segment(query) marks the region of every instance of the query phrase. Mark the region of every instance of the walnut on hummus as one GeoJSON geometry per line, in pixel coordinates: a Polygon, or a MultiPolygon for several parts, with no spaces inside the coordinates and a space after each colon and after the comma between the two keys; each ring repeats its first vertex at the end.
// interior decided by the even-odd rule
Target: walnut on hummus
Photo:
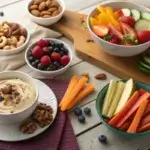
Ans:
{"type": "Polygon", "coordinates": [[[1,80],[0,83],[0,113],[7,114],[16,113],[24,110],[30,106],[33,102],[35,100],[36,94],[34,88],[30,85],[19,79],[10,79],[6,80],[1,80]]]}

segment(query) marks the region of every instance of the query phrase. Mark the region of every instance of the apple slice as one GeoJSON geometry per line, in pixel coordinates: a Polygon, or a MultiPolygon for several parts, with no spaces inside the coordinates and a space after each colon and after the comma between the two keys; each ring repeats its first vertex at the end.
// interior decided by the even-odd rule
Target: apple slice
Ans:
{"type": "Polygon", "coordinates": [[[106,117],[107,117],[107,113],[110,105],[111,105],[112,98],[113,98],[116,87],[116,81],[112,80],[111,80],[106,94],[103,106],[102,111],[102,115],[106,117]]]}
{"type": "Polygon", "coordinates": [[[120,111],[124,106],[127,101],[130,97],[134,91],[134,84],[133,79],[128,80],[125,84],[125,87],[122,94],[116,109],[114,115],[116,115],[119,111],[120,113],[120,111]]]}
{"type": "Polygon", "coordinates": [[[108,111],[107,116],[108,118],[112,118],[112,117],[117,106],[123,92],[125,85],[126,84],[120,81],[118,82],[117,83],[115,93],[112,99],[112,102],[108,111]]]}

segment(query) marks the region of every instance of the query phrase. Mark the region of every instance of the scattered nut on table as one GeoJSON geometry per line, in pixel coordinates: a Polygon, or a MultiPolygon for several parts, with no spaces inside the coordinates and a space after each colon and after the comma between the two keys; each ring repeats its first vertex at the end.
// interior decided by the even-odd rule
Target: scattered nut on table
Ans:
{"type": "Polygon", "coordinates": [[[27,31],[26,29],[21,27],[20,25],[16,23],[13,23],[5,21],[3,22],[1,22],[0,25],[0,50],[12,50],[23,45],[25,43],[27,36],[27,31]]]}
{"type": "Polygon", "coordinates": [[[102,73],[95,75],[95,78],[99,80],[106,80],[107,78],[106,74],[105,73],[102,73]]]}
{"type": "Polygon", "coordinates": [[[31,14],[37,17],[48,18],[53,17],[61,13],[62,9],[60,5],[57,1],[58,0],[32,0],[31,4],[30,2],[29,10],[31,14]]]}

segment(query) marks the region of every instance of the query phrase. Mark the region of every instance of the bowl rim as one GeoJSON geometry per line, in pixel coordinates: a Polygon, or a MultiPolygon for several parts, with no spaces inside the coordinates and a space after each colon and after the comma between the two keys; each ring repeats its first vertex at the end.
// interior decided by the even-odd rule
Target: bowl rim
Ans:
{"type": "Polygon", "coordinates": [[[67,69],[70,65],[72,61],[72,57],[73,57],[72,51],[69,45],[61,40],[53,38],[40,38],[43,39],[48,40],[55,41],[59,43],[63,43],[65,46],[65,48],[66,46],[69,53],[69,56],[70,60],[68,64],[62,68],[57,70],[51,71],[44,71],[34,68],[29,62],[27,56],[28,52],[33,45],[37,43],[37,41],[34,42],[29,45],[25,52],[25,58],[26,62],[28,65],[30,67],[34,70],[36,71],[44,74],[57,73],[64,70],[65,69],[67,69]]]}
{"type": "MultiPolygon", "coordinates": [[[[18,50],[22,49],[23,51],[23,47],[27,45],[30,39],[30,34],[29,30],[25,27],[18,23],[16,24],[19,24],[23,29],[24,27],[27,31],[27,36],[25,42],[26,43],[22,43],[24,44],[20,46],[12,49],[6,50],[0,49],[0,53],[5,53],[5,52],[7,53],[11,52],[10,53],[13,51],[14,52],[10,55],[12,55],[16,52],[19,51],[18,54],[20,51],[18,50]]],[[[1,55],[2,54],[0,54],[0,55],[1,55]]],[[[6,55],[7,57],[7,54],[6,55]]],[[[8,55],[9,55],[9,54],[8,53],[8,55]]]]}
{"type": "MultiPolygon", "coordinates": [[[[90,17],[92,13],[93,12],[98,8],[96,7],[100,5],[100,4],[95,7],[97,8],[92,9],[92,12],[91,10],[87,17],[86,24],[87,22],[87,26],[91,33],[97,38],[101,41],[107,44],[110,44],[112,46],[117,46],[121,48],[130,48],[128,47],[132,48],[130,47],[134,48],[142,46],[149,44],[150,44],[150,41],[137,45],[128,46],[122,45],[111,43],[107,41],[104,40],[98,36],[92,31],[90,23],[90,17]]],[[[108,1],[104,2],[103,0],[102,4],[116,3],[121,2],[122,2],[135,5],[139,7],[143,7],[145,9],[149,9],[150,12],[150,8],[147,7],[138,3],[133,2],[129,1],[128,2],[124,1],[108,1]]]]}
{"type": "Polygon", "coordinates": [[[32,0],[28,3],[27,9],[28,13],[28,14],[36,19],[41,20],[41,21],[44,20],[51,20],[57,18],[62,15],[63,15],[66,8],[65,4],[63,0],[57,0],[57,2],[61,5],[62,9],[61,13],[60,13],[57,15],[52,17],[46,18],[39,17],[32,15],[30,11],[29,12],[29,7],[32,1],[32,0]]]}
{"type": "Polygon", "coordinates": [[[10,78],[11,78],[11,74],[12,72],[18,74],[18,73],[24,75],[22,76],[26,76],[26,77],[31,79],[32,81],[32,83],[33,81],[35,86],[36,84],[36,88],[34,87],[33,87],[35,91],[36,95],[36,96],[33,102],[26,108],[21,111],[15,113],[7,114],[1,114],[0,112],[0,116],[12,116],[23,113],[32,107],[38,100],[39,92],[37,84],[34,78],[33,78],[28,74],[24,72],[18,71],[2,71],[4,72],[0,72],[0,75],[4,73],[6,73],[10,74],[10,78]]]}
{"type": "MultiPolygon", "coordinates": [[[[139,135],[137,136],[144,135],[150,133],[150,129],[149,131],[147,131],[136,133],[130,133],[119,130],[111,126],[106,122],[105,122],[104,118],[101,113],[100,110],[101,109],[98,109],[99,104],[99,100],[98,100],[100,96],[101,98],[101,92],[107,89],[108,89],[108,87],[110,83],[107,84],[101,89],[96,98],[95,106],[98,114],[101,120],[105,126],[109,129],[110,128],[113,132],[117,132],[122,135],[127,136],[135,136],[139,135]]],[[[150,85],[143,82],[137,81],[134,80],[134,83],[141,83],[145,85],[150,86],[150,85]]],[[[117,82],[120,81],[125,82],[128,80],[126,79],[119,79],[121,80],[117,80],[117,82]]]]}

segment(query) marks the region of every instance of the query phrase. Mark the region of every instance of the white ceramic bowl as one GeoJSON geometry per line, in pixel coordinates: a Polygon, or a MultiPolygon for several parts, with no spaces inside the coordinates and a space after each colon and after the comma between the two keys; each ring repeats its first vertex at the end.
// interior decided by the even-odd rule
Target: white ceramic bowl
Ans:
{"type": "MultiPolygon", "coordinates": [[[[150,46],[150,41],[146,43],[134,46],[126,46],[114,44],[107,42],[100,38],[92,31],[90,23],[90,17],[96,16],[98,12],[96,7],[92,12],[88,15],[87,22],[88,29],[92,38],[98,46],[100,46],[103,51],[112,55],[117,56],[125,57],[134,56],[139,54],[143,52],[149,48],[150,46]]],[[[101,3],[101,5],[111,7],[117,10],[118,9],[127,8],[132,9],[136,9],[141,11],[141,12],[145,11],[150,12],[150,9],[142,5],[136,3],[130,2],[116,1],[118,2],[112,1],[108,1],[101,3]]]]}
{"type": "Polygon", "coordinates": [[[25,73],[17,71],[5,71],[0,73],[0,80],[9,79],[19,78],[20,79],[34,87],[36,93],[36,97],[34,101],[33,101],[29,107],[24,110],[23,110],[20,112],[15,113],[11,114],[1,114],[0,112],[0,123],[9,124],[16,123],[20,123],[30,116],[32,114],[36,107],[38,103],[38,89],[35,79],[32,78],[32,77],[25,73]]]}
{"type": "Polygon", "coordinates": [[[24,28],[27,30],[27,37],[25,42],[22,46],[9,50],[0,50],[0,56],[4,56],[16,54],[22,51],[26,48],[28,43],[30,39],[30,34],[28,29],[22,26],[24,28]]]}
{"type": "Polygon", "coordinates": [[[48,26],[53,24],[59,21],[62,17],[64,13],[65,9],[65,4],[63,0],[58,0],[58,3],[61,5],[62,9],[61,13],[56,16],[48,18],[45,18],[37,17],[31,14],[29,10],[29,5],[30,7],[31,1],[28,5],[28,9],[27,7],[28,10],[27,10],[30,17],[34,22],[40,25],[44,26],[48,26]]]}
{"type": "Polygon", "coordinates": [[[43,38],[46,40],[54,41],[56,43],[63,43],[65,47],[68,51],[69,52],[68,55],[69,55],[70,61],[67,65],[60,69],[53,71],[44,71],[34,68],[30,63],[27,56],[28,56],[28,52],[35,46],[37,42],[32,43],[27,49],[25,53],[25,59],[27,64],[32,70],[41,75],[47,76],[52,78],[65,72],[66,71],[67,71],[71,64],[72,60],[72,51],[70,47],[69,48],[68,44],[65,43],[60,40],[52,38],[43,38]]]}

